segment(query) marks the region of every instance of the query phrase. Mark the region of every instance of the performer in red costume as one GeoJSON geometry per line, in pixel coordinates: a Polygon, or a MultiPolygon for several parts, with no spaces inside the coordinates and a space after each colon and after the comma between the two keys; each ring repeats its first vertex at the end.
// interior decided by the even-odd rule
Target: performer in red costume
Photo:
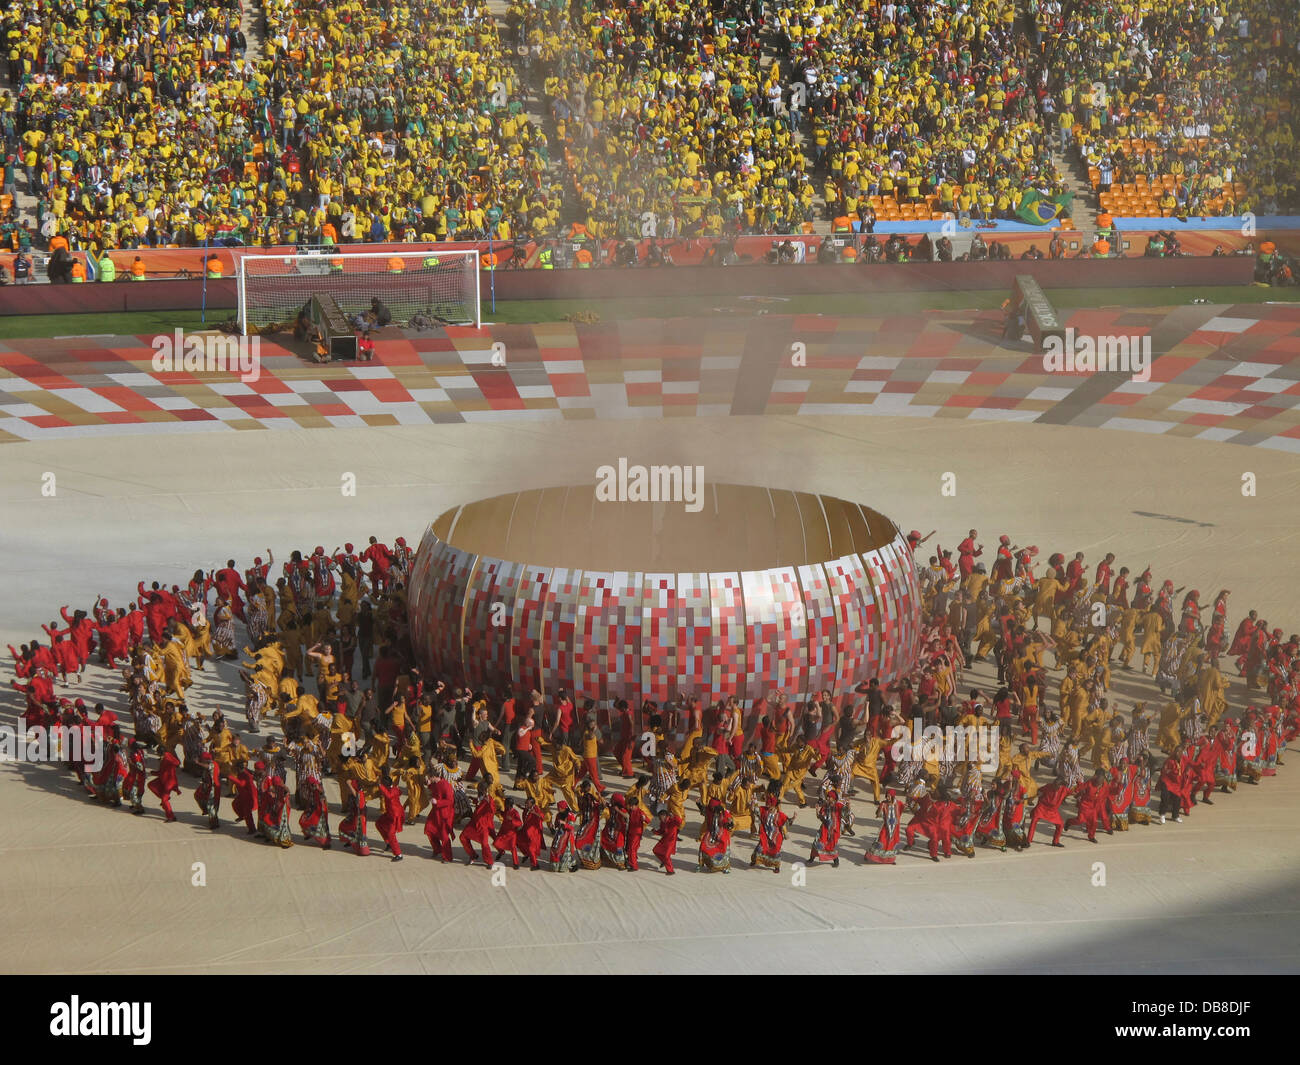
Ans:
{"type": "Polygon", "coordinates": [[[999,545],[990,576],[991,581],[995,583],[1012,580],[1014,574],[1014,553],[1017,549],[1011,542],[1009,536],[1003,535],[999,539],[999,545]]]}
{"type": "MultiPolygon", "coordinates": [[[[270,569],[274,562],[274,556],[269,547],[267,553],[268,561],[264,562],[261,556],[254,557],[253,564],[245,573],[245,579],[250,582],[255,578],[264,582],[268,581],[270,569]]],[[[206,599],[206,589],[203,595],[206,599]]],[[[348,545],[348,551],[352,547],[348,545]]]]}
{"type": "Polygon", "coordinates": [[[360,561],[371,563],[370,583],[376,592],[387,590],[390,580],[390,571],[393,560],[393,555],[391,551],[386,545],[379,542],[376,537],[370,536],[369,545],[360,555],[360,561]]]}
{"type": "Polygon", "coordinates": [[[1194,746],[1186,777],[1186,789],[1194,805],[1196,793],[1201,792],[1200,801],[1210,805],[1214,804],[1210,797],[1214,791],[1216,770],[1220,752],[1216,733],[1202,737],[1194,746]]]}
{"type": "Polygon", "coordinates": [[[1094,583],[1094,589],[1109,598],[1111,594],[1112,566],[1116,556],[1112,553],[1107,553],[1103,560],[1099,563],[1096,569],[1094,583]]]}
{"type": "Polygon", "coordinates": [[[1037,803],[1031,817],[1030,825],[1027,835],[1027,842],[1032,843],[1036,828],[1041,820],[1056,827],[1051,846],[1062,847],[1061,838],[1065,826],[1061,810],[1062,804],[1071,793],[1071,789],[1059,781],[1053,781],[1040,789],[1037,796],[1037,803]]]}
{"type": "Polygon", "coordinates": [[[786,836],[786,827],[792,819],[780,810],[780,782],[772,782],[768,786],[762,807],[754,821],[758,834],[758,841],[751,858],[750,867],[770,869],[779,874],[781,867],[781,852],[786,836]]]}
{"type": "Polygon", "coordinates": [[[1084,583],[1086,569],[1083,552],[1077,552],[1074,558],[1066,567],[1066,585],[1056,596],[1057,603],[1070,601],[1074,595],[1084,583]]]}
{"type": "Polygon", "coordinates": [[[92,792],[97,799],[115,806],[121,806],[124,782],[129,770],[121,753],[120,744],[115,740],[109,740],[106,745],[107,755],[101,767],[93,776],[93,787],[92,792]]]}
{"type": "Polygon", "coordinates": [[[668,875],[674,875],[673,861],[678,841],[679,833],[683,823],[681,818],[669,812],[666,807],[661,807],[659,813],[659,824],[655,833],[661,837],[652,852],[668,875]]]}
{"type": "Polygon", "coordinates": [[[170,594],[156,587],[152,590],[145,592],[143,580],[138,585],[144,613],[144,620],[147,626],[150,639],[153,643],[160,644],[165,643],[167,625],[179,610],[179,606],[170,594]]]}
{"type": "Polygon", "coordinates": [[[1137,768],[1129,763],[1126,756],[1111,768],[1109,776],[1109,790],[1107,816],[1112,830],[1127,831],[1130,821],[1129,813],[1132,805],[1135,788],[1135,780],[1138,772],[1137,768]]]}
{"type": "Polygon", "coordinates": [[[912,797],[915,804],[915,812],[906,827],[903,834],[906,848],[912,847],[915,842],[915,836],[919,832],[929,839],[933,838],[935,831],[935,820],[934,799],[928,794],[921,794],[918,798],[914,793],[912,797]]]}
{"type": "Polygon", "coordinates": [[[953,818],[959,805],[950,799],[946,791],[940,790],[934,798],[922,796],[919,802],[917,813],[908,824],[906,831],[906,843],[909,848],[914,844],[918,830],[928,838],[930,858],[935,862],[939,861],[939,847],[943,845],[945,857],[951,857],[953,818]]]}
{"type": "Polygon", "coordinates": [[[478,800],[477,805],[467,825],[460,835],[460,842],[467,855],[466,865],[473,864],[477,857],[473,844],[478,843],[482,851],[482,861],[489,868],[492,864],[492,856],[493,828],[495,820],[495,811],[491,795],[489,794],[487,781],[481,780],[478,785],[478,800]]]}
{"type": "Polygon", "coordinates": [[[21,680],[30,677],[35,667],[32,650],[28,644],[22,644],[20,649],[16,650],[10,643],[7,647],[15,661],[14,670],[16,677],[21,680]]]}
{"type": "Polygon", "coordinates": [[[1084,782],[1075,789],[1079,808],[1076,817],[1069,819],[1064,827],[1067,831],[1076,825],[1081,825],[1086,828],[1090,842],[1097,843],[1096,833],[1099,822],[1103,825],[1108,834],[1114,834],[1107,817],[1108,784],[1105,770],[1098,768],[1091,779],[1084,782]]]}
{"type": "Polygon", "coordinates": [[[1109,599],[1110,604],[1125,609],[1129,608],[1128,595],[1129,582],[1128,578],[1129,572],[1128,567],[1121,567],[1115,580],[1109,599]]]}
{"type": "MultiPolygon", "coordinates": [[[[628,804],[628,818],[626,852],[627,860],[627,867],[629,871],[637,871],[639,867],[638,862],[638,853],[645,831],[649,824],[649,817],[639,801],[628,804]]],[[[640,783],[639,789],[644,788],[644,783],[640,783]]],[[[641,778],[642,782],[647,779],[641,778]]]]}
{"type": "Polygon", "coordinates": [[[1185,596],[1181,609],[1181,616],[1179,625],[1181,633],[1193,635],[1199,632],[1201,628],[1200,618],[1201,606],[1199,602],[1199,591],[1194,589],[1185,596]]]}
{"type": "Polygon", "coordinates": [[[946,790],[941,790],[935,804],[935,823],[936,835],[930,839],[930,850],[932,859],[938,861],[938,851],[941,846],[944,858],[952,857],[952,840],[954,829],[954,821],[961,808],[961,803],[954,800],[946,790]]]}
{"type": "Polygon", "coordinates": [[[354,777],[348,777],[346,781],[346,800],[344,810],[346,816],[339,826],[340,837],[346,845],[351,847],[358,856],[368,856],[370,851],[366,838],[367,824],[365,791],[359,780],[354,777]]]}
{"type": "Polygon", "coordinates": [[[528,860],[531,870],[536,871],[539,867],[539,861],[544,843],[545,813],[530,796],[525,801],[522,822],[518,835],[519,842],[525,856],[528,860]]]}
{"type": "Polygon", "coordinates": [[[1175,823],[1182,823],[1181,809],[1184,804],[1184,790],[1183,770],[1181,760],[1175,753],[1163,762],[1159,776],[1159,785],[1161,789],[1161,798],[1159,813],[1163,824],[1167,816],[1172,816],[1175,823]]]}
{"type": "Polygon", "coordinates": [[[909,532],[907,536],[907,541],[909,548],[913,554],[920,545],[928,540],[935,535],[936,530],[932,530],[923,537],[919,530],[914,529],[909,532]]]}
{"type": "Polygon", "coordinates": [[[23,684],[16,680],[9,682],[14,689],[26,693],[26,707],[24,715],[25,724],[30,728],[43,724],[48,707],[55,703],[54,682],[55,672],[42,666],[33,666],[27,683],[23,684]]]}
{"type": "Polygon", "coordinates": [[[578,870],[579,862],[574,827],[578,817],[565,800],[560,800],[553,824],[554,831],[549,856],[549,861],[556,872],[572,872],[578,870]]]}
{"type": "Polygon", "coordinates": [[[1244,672],[1244,660],[1250,646],[1251,638],[1258,621],[1257,611],[1251,609],[1246,618],[1242,619],[1235,631],[1232,642],[1227,652],[1229,656],[1238,658],[1237,666],[1239,674],[1244,672]]]}
{"type": "Polygon", "coordinates": [[[977,530],[971,529],[967,538],[961,541],[958,546],[959,558],[958,566],[963,580],[973,572],[976,558],[982,554],[982,545],[977,545],[975,539],[978,535],[977,530]]]}
{"type": "Polygon", "coordinates": [[[133,648],[139,646],[143,641],[143,637],[146,624],[146,617],[141,604],[133,602],[126,615],[129,638],[129,646],[133,648]]]}
{"type": "Polygon", "coordinates": [[[1017,851],[1025,849],[1028,845],[1025,823],[1026,814],[1025,803],[1027,791],[1018,769],[1013,768],[1010,773],[1008,790],[1003,807],[1003,832],[1005,844],[1012,847],[1017,851]]]}
{"type": "Polygon", "coordinates": [[[316,546],[309,562],[309,568],[313,585],[313,591],[318,601],[332,599],[336,589],[336,582],[332,571],[335,565],[332,559],[326,555],[323,546],[316,546]]]}
{"type": "Polygon", "coordinates": [[[141,741],[133,739],[130,744],[127,762],[127,774],[123,784],[123,796],[130,805],[130,809],[133,814],[140,815],[145,812],[142,800],[146,784],[147,772],[144,753],[144,746],[141,741]]]}
{"type": "Polygon", "coordinates": [[[1141,611],[1149,610],[1153,597],[1153,590],[1151,585],[1152,571],[1149,565],[1139,577],[1135,590],[1132,605],[1134,609],[1141,611]]]}
{"type": "Polygon", "coordinates": [[[69,626],[68,631],[76,648],[80,659],[83,663],[88,661],[94,648],[95,623],[84,610],[77,609],[73,615],[69,617],[68,609],[65,605],[59,610],[65,623],[69,626]]]}
{"type": "Polygon", "coordinates": [[[392,856],[393,862],[402,860],[401,846],[398,836],[404,825],[405,811],[399,786],[395,784],[390,771],[385,767],[381,780],[377,786],[382,807],[382,812],[376,820],[376,827],[392,856]]]}
{"type": "Polygon", "coordinates": [[[627,871],[627,839],[628,817],[626,797],[622,794],[615,794],[609,801],[606,812],[606,819],[600,839],[600,851],[603,866],[623,871],[627,871]]]}
{"type": "Polygon", "coordinates": [[[96,632],[98,632],[101,658],[110,669],[117,669],[117,659],[129,659],[131,639],[128,616],[124,610],[119,610],[116,616],[105,622],[96,623],[96,632]]]}
{"type": "Polygon", "coordinates": [[[234,559],[228,559],[225,568],[218,570],[214,576],[214,583],[218,593],[229,599],[231,607],[236,617],[243,621],[245,614],[240,592],[248,590],[243,578],[235,567],[234,559]]]}
{"type": "Polygon", "coordinates": [[[298,821],[306,842],[317,841],[325,851],[331,848],[331,837],[329,825],[329,809],[323,785],[320,779],[312,777],[304,778],[299,788],[299,799],[303,807],[298,821]]]}
{"type": "Polygon", "coordinates": [[[201,812],[207,816],[210,829],[215,830],[219,828],[219,812],[221,799],[220,780],[220,768],[213,759],[211,752],[205,751],[200,756],[200,779],[195,791],[195,800],[201,812]]]}
{"type": "Polygon", "coordinates": [[[79,654],[75,643],[66,637],[70,636],[71,629],[60,629],[56,623],[41,626],[50,639],[50,648],[65,687],[69,684],[69,674],[75,674],[75,679],[80,683],[84,661],[79,654]]]}
{"type": "MultiPolygon", "coordinates": [[[[626,700],[620,699],[614,704],[618,717],[618,738],[613,753],[619,763],[621,774],[627,778],[632,778],[635,774],[632,763],[632,759],[635,748],[635,726],[630,706],[626,700]]],[[[714,748],[721,750],[720,746],[714,748]]]]}
{"type": "Polygon", "coordinates": [[[519,869],[519,847],[522,819],[512,797],[507,797],[501,816],[501,824],[493,839],[496,861],[500,862],[508,850],[511,855],[514,869],[519,869]]]}
{"type": "Polygon", "coordinates": [[[177,773],[180,767],[180,761],[173,752],[169,750],[162,754],[158,768],[148,786],[150,791],[160,800],[167,822],[173,822],[177,820],[171,806],[170,798],[171,794],[181,794],[181,789],[177,780],[177,773]]]}
{"type": "Polygon", "coordinates": [[[263,781],[259,800],[260,830],[265,839],[287,849],[293,846],[289,817],[291,811],[289,791],[279,771],[273,770],[267,773],[263,781]]]}
{"type": "Polygon", "coordinates": [[[455,795],[453,784],[444,777],[438,777],[433,780],[430,790],[432,805],[425,824],[425,833],[429,840],[433,851],[431,856],[440,856],[444,862],[454,861],[452,842],[454,837],[455,795]]]}
{"type": "Polygon", "coordinates": [[[876,812],[882,823],[878,839],[870,845],[865,857],[865,862],[873,864],[896,864],[896,852],[900,841],[901,819],[904,807],[904,801],[897,797],[896,791],[892,788],[887,790],[885,798],[877,806],[876,812]]]}
{"type": "Polygon", "coordinates": [[[577,822],[574,833],[579,863],[586,870],[595,870],[600,868],[602,864],[600,845],[601,815],[604,808],[603,802],[590,781],[583,781],[579,788],[578,799],[577,822]]]}
{"type": "Polygon", "coordinates": [[[241,761],[234,766],[235,775],[230,782],[236,794],[232,804],[232,809],[237,820],[242,820],[246,825],[248,834],[255,834],[257,830],[258,798],[258,789],[257,782],[245,762],[241,761]]]}
{"type": "Polygon", "coordinates": [[[820,826],[817,838],[813,841],[808,864],[830,863],[834,868],[839,866],[838,847],[843,820],[844,804],[834,786],[825,787],[823,797],[817,809],[820,826]]]}
{"type": "Polygon", "coordinates": [[[707,807],[700,808],[704,818],[704,825],[699,836],[699,852],[697,870],[701,872],[720,872],[727,874],[730,870],[730,846],[733,818],[720,799],[716,797],[711,799],[707,807]]]}

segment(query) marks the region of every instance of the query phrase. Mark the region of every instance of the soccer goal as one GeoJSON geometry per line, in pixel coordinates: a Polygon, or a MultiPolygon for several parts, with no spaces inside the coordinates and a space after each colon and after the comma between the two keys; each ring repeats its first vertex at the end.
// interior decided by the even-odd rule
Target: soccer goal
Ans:
{"type": "Polygon", "coordinates": [[[238,280],[239,325],[246,335],[274,322],[290,327],[313,298],[329,297],[347,317],[369,311],[372,299],[377,298],[391,311],[393,325],[405,326],[417,315],[445,323],[481,325],[478,252],[472,249],[350,253],[340,248],[283,255],[244,254],[239,257],[238,280]]]}

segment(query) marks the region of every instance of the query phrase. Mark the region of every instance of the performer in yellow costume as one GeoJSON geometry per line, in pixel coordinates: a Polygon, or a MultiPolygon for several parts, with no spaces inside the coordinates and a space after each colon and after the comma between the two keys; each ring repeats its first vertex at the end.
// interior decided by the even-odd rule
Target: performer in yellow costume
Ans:
{"type": "Polygon", "coordinates": [[[1157,745],[1164,753],[1169,754],[1176,750],[1182,742],[1179,727],[1180,721],[1192,711],[1190,706],[1186,709],[1180,708],[1177,702],[1171,701],[1162,709],[1158,728],[1157,745]]]}
{"type": "Polygon", "coordinates": [[[580,761],[576,753],[565,744],[560,744],[554,752],[552,768],[545,778],[550,786],[559,790],[571,810],[579,809],[576,787],[576,776],[580,761]]]}
{"type": "Polygon", "coordinates": [[[882,741],[879,736],[871,735],[854,748],[855,756],[851,769],[850,783],[859,776],[871,783],[874,801],[879,802],[881,798],[882,788],[879,772],[879,760],[882,747],[882,741]]]}
{"type": "Polygon", "coordinates": [[[1145,614],[1143,618],[1144,635],[1141,650],[1143,658],[1142,673],[1146,674],[1148,660],[1151,661],[1151,675],[1155,675],[1159,667],[1163,645],[1162,634],[1165,627],[1164,620],[1158,611],[1152,609],[1145,614]]]}

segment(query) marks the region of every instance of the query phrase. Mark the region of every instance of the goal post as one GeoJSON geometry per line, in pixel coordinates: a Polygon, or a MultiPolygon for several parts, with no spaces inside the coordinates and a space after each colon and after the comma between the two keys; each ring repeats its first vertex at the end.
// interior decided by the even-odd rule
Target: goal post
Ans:
{"type": "Polygon", "coordinates": [[[376,297],[390,309],[393,325],[405,326],[418,316],[445,323],[481,325],[478,252],[474,249],[429,249],[420,251],[352,252],[337,248],[286,254],[240,254],[238,270],[238,310],[240,330],[247,335],[273,323],[294,324],[301,310],[316,297],[329,296],[348,317],[367,312],[376,297]]]}

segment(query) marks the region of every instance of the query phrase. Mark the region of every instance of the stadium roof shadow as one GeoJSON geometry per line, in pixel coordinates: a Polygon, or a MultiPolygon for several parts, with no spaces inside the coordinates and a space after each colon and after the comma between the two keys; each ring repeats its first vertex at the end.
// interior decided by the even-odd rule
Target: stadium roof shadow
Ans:
{"type": "Polygon", "coordinates": [[[1122,974],[1141,975],[1300,974],[1300,878],[1290,874],[1253,891],[1223,896],[1192,911],[1152,917],[1116,915],[1115,920],[1125,922],[1124,930],[1098,936],[1088,925],[1082,926],[1075,940],[1062,944],[1060,935],[1052,935],[1052,946],[1035,950],[1030,939],[1025,948],[972,971],[994,974],[1122,974]]]}

